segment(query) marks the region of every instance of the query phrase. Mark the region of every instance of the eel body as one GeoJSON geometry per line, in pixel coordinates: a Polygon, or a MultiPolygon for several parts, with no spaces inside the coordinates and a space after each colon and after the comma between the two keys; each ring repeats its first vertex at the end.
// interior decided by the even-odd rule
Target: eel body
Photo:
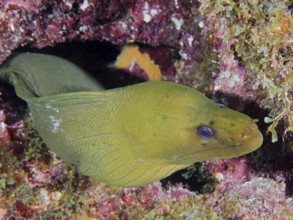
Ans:
{"type": "Polygon", "coordinates": [[[253,120],[248,116],[216,104],[194,89],[176,83],[159,81],[155,82],[147,82],[111,90],[105,90],[82,70],[73,64],[61,58],[49,55],[30,53],[15,54],[0,67],[0,79],[13,85],[18,96],[27,102],[35,126],[40,135],[48,146],[52,150],[65,161],[75,164],[80,173],[91,177],[106,184],[124,187],[135,187],[144,185],[161,179],[180,169],[184,168],[198,161],[236,157],[250,152],[257,149],[262,143],[262,136],[253,120]]]}

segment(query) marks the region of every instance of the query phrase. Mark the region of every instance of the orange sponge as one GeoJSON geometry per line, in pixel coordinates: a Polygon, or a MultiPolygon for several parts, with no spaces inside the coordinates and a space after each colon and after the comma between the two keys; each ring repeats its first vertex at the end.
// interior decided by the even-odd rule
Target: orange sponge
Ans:
{"type": "Polygon", "coordinates": [[[161,80],[162,76],[161,71],[159,66],[155,64],[148,53],[141,53],[138,46],[131,45],[127,45],[122,48],[121,54],[118,57],[115,63],[115,67],[125,69],[130,68],[136,64],[137,65],[148,75],[149,79],[154,81],[159,80],[161,80]]]}

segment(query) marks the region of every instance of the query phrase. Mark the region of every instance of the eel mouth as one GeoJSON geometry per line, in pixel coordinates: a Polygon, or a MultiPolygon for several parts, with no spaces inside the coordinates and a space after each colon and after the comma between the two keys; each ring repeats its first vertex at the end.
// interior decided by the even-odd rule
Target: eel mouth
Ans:
{"type": "MultiPolygon", "coordinates": [[[[226,157],[220,158],[221,159],[225,159],[237,157],[244,155],[245,155],[256,150],[261,147],[261,146],[263,142],[263,137],[260,131],[258,131],[255,135],[251,136],[248,138],[246,138],[242,141],[236,144],[235,143],[227,146],[227,147],[221,149],[231,149],[231,155],[226,157]]],[[[220,148],[219,150],[221,150],[220,148]]]]}
{"type": "Polygon", "coordinates": [[[228,144],[224,147],[220,148],[212,148],[214,149],[209,148],[201,150],[191,154],[185,155],[180,156],[175,158],[169,158],[169,161],[172,161],[172,163],[181,164],[185,164],[189,165],[196,162],[200,162],[205,160],[209,160],[226,159],[237,157],[244,155],[256,150],[262,145],[263,141],[263,137],[260,131],[256,134],[248,138],[243,141],[238,143],[228,144]],[[211,158],[201,159],[197,159],[199,154],[207,152],[207,151],[211,151],[214,156],[211,158]]]}

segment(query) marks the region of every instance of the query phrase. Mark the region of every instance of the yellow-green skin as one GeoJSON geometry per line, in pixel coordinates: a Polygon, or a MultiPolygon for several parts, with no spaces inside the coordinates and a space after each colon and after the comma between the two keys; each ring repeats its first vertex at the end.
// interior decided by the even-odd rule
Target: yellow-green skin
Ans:
{"type": "Polygon", "coordinates": [[[48,146],[65,161],[75,164],[80,172],[106,184],[124,187],[136,187],[157,181],[180,169],[184,168],[198,161],[236,157],[250,152],[258,148],[262,143],[263,138],[256,125],[250,117],[241,113],[219,106],[194,89],[171,82],[148,82],[111,90],[104,90],[80,69],[72,63],[57,57],[46,55],[28,54],[17,54],[5,63],[0,70],[0,79],[7,81],[14,85],[17,95],[27,101],[35,125],[40,135],[48,146]],[[209,127],[214,132],[214,138],[203,138],[198,134],[197,128],[202,125],[209,127]]]}

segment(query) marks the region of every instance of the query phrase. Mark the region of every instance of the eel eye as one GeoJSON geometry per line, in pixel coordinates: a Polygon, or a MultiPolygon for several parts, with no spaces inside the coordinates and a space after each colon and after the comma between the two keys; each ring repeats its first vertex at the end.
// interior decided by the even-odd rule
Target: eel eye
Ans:
{"type": "Polygon", "coordinates": [[[209,127],[205,125],[199,125],[201,126],[197,127],[197,133],[201,138],[206,139],[210,139],[214,137],[215,136],[213,130],[209,127]]]}

